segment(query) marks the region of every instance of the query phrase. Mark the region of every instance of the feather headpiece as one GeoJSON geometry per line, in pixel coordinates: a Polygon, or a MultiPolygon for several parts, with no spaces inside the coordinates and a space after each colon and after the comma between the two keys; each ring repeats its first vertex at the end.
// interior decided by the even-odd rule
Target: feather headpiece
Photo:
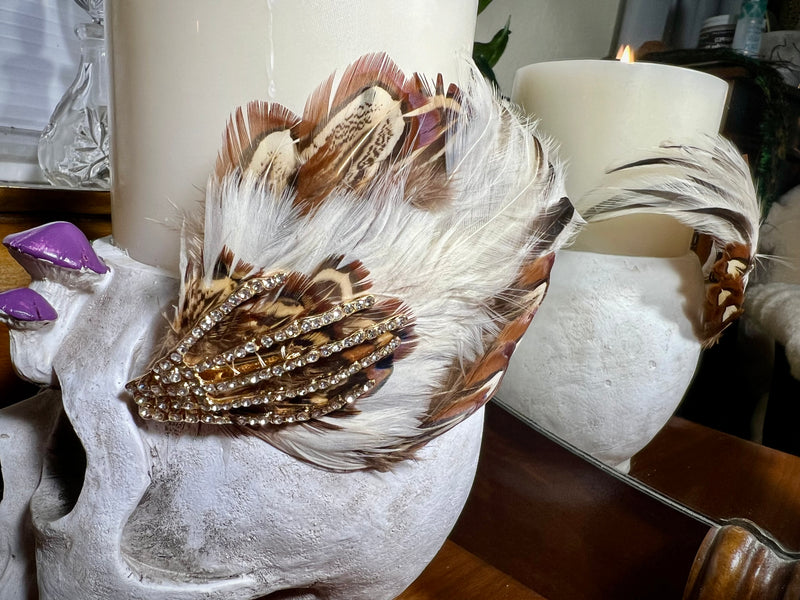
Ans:
{"type": "Polygon", "coordinates": [[[716,343],[724,330],[742,314],[745,290],[757,249],[760,218],[760,205],[747,163],[733,144],[721,136],[708,137],[696,145],[664,143],[659,149],[610,170],[598,187],[582,198],[579,204],[589,206],[580,213],[589,222],[603,220],[630,214],[658,214],[671,216],[696,231],[692,248],[701,260],[706,289],[706,299],[703,316],[702,342],[705,348],[716,343]]]}
{"type": "Polygon", "coordinates": [[[329,470],[386,469],[479,409],[496,390],[513,350],[545,294],[554,252],[570,238],[579,220],[563,191],[562,173],[548,145],[513,107],[501,100],[479,75],[471,74],[463,89],[404,75],[385,55],[366,55],[345,70],[337,85],[331,76],[308,100],[302,118],[275,104],[255,101],[233,114],[206,198],[204,227],[185,232],[183,257],[184,281],[172,329],[147,373],[128,384],[143,417],[161,420],[232,425],[251,432],[291,455],[329,470]]]}

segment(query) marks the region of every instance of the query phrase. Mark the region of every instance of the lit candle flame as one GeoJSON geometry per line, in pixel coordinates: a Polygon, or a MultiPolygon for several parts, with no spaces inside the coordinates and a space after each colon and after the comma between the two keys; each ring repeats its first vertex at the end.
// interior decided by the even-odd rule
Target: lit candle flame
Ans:
{"type": "Polygon", "coordinates": [[[627,63],[631,63],[635,62],[634,58],[634,54],[632,49],[630,45],[625,45],[620,47],[615,58],[621,62],[627,63]]]}

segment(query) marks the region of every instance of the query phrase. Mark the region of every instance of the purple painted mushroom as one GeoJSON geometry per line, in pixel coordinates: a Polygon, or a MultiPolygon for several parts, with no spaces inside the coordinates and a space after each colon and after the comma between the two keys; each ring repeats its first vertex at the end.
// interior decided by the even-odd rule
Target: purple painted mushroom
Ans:
{"type": "Polygon", "coordinates": [[[9,235],[3,240],[3,244],[8,247],[10,251],[20,253],[35,259],[49,262],[57,266],[75,270],[82,270],[87,269],[99,274],[104,274],[109,270],[95,252],[84,234],[74,224],[67,222],[53,222],[25,231],[9,235]]]}
{"type": "Polygon", "coordinates": [[[0,293],[0,314],[21,321],[31,322],[52,321],[58,317],[56,310],[39,294],[30,288],[19,288],[0,293]]]}

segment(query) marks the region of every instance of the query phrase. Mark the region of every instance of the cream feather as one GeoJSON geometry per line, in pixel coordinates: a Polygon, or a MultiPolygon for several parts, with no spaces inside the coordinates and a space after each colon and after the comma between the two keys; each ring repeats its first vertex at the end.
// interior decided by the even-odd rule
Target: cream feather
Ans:
{"type": "MultiPolygon", "coordinates": [[[[252,106],[231,119],[226,147],[207,191],[204,228],[186,233],[186,276],[174,330],[154,364],[158,368],[211,308],[224,300],[238,284],[276,272],[295,274],[298,281],[273,291],[270,302],[285,301],[301,317],[327,308],[331,291],[314,297],[314,274],[326,263],[360,291],[343,297],[374,296],[373,321],[400,315],[407,321],[396,330],[398,349],[354,377],[368,376],[376,385],[347,406],[298,422],[277,424],[257,418],[269,405],[219,409],[202,414],[211,422],[233,422],[294,456],[329,470],[388,469],[394,462],[412,457],[418,447],[467,417],[490,398],[504,372],[510,354],[544,296],[554,252],[568,242],[580,222],[564,194],[562,172],[549,143],[537,134],[533,124],[500,98],[473,69],[460,89],[416,76],[407,79],[383,54],[364,57],[347,70],[337,88],[329,79],[310,99],[303,118],[261,147],[246,148],[241,133],[256,116],[279,112],[284,122],[295,122],[272,105],[252,106]],[[286,178],[287,151],[274,140],[285,137],[288,130],[297,146],[295,174],[286,178]],[[270,155],[279,166],[279,176],[272,177],[270,155]],[[259,156],[260,168],[249,168],[251,156],[259,156]]],[[[257,328],[277,328],[274,305],[265,302],[234,308],[227,319],[237,322],[217,339],[244,344],[249,325],[262,318],[257,328]]],[[[152,392],[138,392],[167,377],[167,368],[138,377],[130,387],[148,417],[191,421],[185,408],[158,411],[152,392]]],[[[256,361],[256,353],[219,369],[241,371],[245,360],[256,361]]],[[[178,370],[197,359],[184,347],[178,370]]],[[[223,321],[196,344],[206,345],[223,321]]],[[[265,138],[257,132],[248,133],[256,146],[265,138]]],[[[301,381],[305,367],[294,372],[301,381]]]]}
{"type": "Polygon", "coordinates": [[[666,143],[655,149],[609,170],[596,189],[589,192],[576,203],[583,217],[589,222],[609,219],[630,214],[658,214],[672,217],[696,231],[693,249],[700,257],[706,282],[703,341],[706,347],[716,342],[724,329],[741,314],[748,277],[755,260],[761,212],[760,204],[747,163],[733,144],[721,136],[708,136],[693,144],[666,143]]]}

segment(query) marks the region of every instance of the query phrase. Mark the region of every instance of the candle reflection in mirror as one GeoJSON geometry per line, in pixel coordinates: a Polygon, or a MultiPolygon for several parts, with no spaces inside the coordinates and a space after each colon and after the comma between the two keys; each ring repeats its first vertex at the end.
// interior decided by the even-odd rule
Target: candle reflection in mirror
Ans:
{"type": "MultiPolygon", "coordinates": [[[[652,439],[674,412],[693,377],[702,347],[697,334],[704,303],[703,274],[697,256],[690,252],[693,231],[669,216],[636,214],[588,224],[570,249],[557,254],[547,297],[514,356],[497,398],[504,404],[602,461],[626,471],[630,458],[652,439]]],[[[679,67],[635,61],[629,49],[616,60],[572,60],[537,63],[518,70],[511,95],[560,146],[562,160],[566,161],[566,191],[580,213],[592,207],[592,191],[611,167],[646,156],[664,142],[690,143],[718,133],[726,105],[727,83],[711,75],[679,67]]],[[[655,176],[663,173],[657,165],[652,171],[655,176]]]]}

